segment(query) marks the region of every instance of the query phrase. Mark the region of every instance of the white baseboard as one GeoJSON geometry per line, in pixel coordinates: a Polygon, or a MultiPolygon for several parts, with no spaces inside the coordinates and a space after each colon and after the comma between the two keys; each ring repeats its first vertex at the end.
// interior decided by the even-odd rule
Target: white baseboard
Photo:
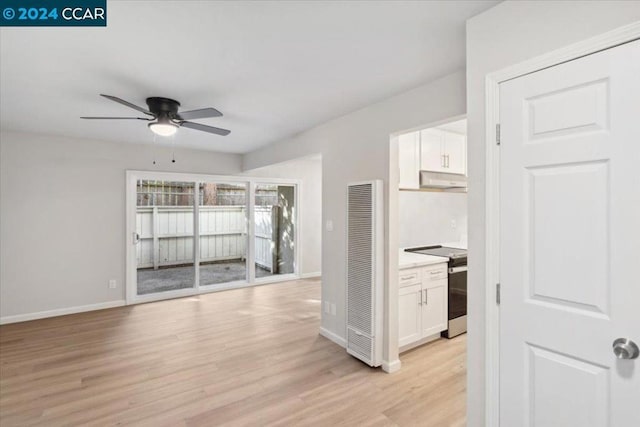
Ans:
{"type": "Polygon", "coordinates": [[[401,361],[398,359],[395,360],[390,362],[388,361],[383,361],[382,365],[382,369],[386,372],[389,373],[393,373],[399,371],[401,367],[401,361]]]}
{"type": "Polygon", "coordinates": [[[117,301],[112,301],[94,304],[44,311],[31,313],[0,317],[0,325],[27,321],[65,315],[110,308],[123,306],[127,303],[123,300],[115,300],[117,301]]]}
{"type": "Polygon", "coordinates": [[[304,273],[300,274],[300,278],[302,279],[311,278],[321,277],[321,272],[313,272],[309,273],[304,273]]]}
{"type": "Polygon", "coordinates": [[[399,348],[399,353],[403,353],[404,352],[415,348],[425,344],[442,338],[443,339],[440,332],[437,333],[432,335],[424,338],[415,342],[408,344],[399,348]]]}
{"type": "Polygon", "coordinates": [[[322,336],[326,338],[344,348],[346,348],[346,340],[342,337],[341,337],[334,333],[322,327],[321,326],[319,333],[322,336]]]}

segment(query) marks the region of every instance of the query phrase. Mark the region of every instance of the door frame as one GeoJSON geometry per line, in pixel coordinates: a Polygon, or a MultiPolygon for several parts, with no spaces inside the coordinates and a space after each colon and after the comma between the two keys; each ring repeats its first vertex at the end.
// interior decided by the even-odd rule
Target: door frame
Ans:
{"type": "Polygon", "coordinates": [[[496,284],[500,283],[499,273],[500,269],[500,254],[499,241],[500,219],[499,215],[500,149],[497,140],[499,120],[499,85],[503,82],[548,68],[630,42],[640,38],[640,22],[636,22],[605,33],[511,66],[486,75],[485,80],[485,186],[486,201],[485,244],[485,345],[485,426],[499,426],[500,403],[499,382],[500,367],[499,354],[500,347],[499,336],[500,315],[499,306],[496,301],[496,284]]]}
{"type": "MultiPolygon", "coordinates": [[[[300,279],[301,256],[300,243],[301,228],[300,224],[301,210],[300,206],[302,182],[296,179],[270,178],[255,177],[239,175],[234,176],[131,170],[127,170],[125,182],[126,201],[125,206],[125,283],[126,305],[155,301],[220,291],[300,279]],[[137,271],[135,246],[131,241],[136,230],[135,217],[137,203],[136,192],[136,184],[138,179],[147,179],[192,182],[198,184],[204,182],[219,182],[223,183],[232,182],[246,185],[247,191],[246,207],[247,211],[246,222],[247,239],[246,250],[247,279],[214,285],[197,286],[197,278],[193,288],[181,289],[146,295],[137,295],[136,271],[137,271]],[[254,205],[255,187],[260,184],[281,184],[295,187],[294,201],[295,207],[294,213],[295,231],[294,239],[295,251],[294,273],[278,275],[256,279],[254,267],[255,263],[255,231],[253,225],[254,216],[253,209],[254,205]]],[[[196,240],[195,235],[198,231],[198,209],[194,208],[194,265],[197,260],[199,250],[196,246],[196,240]]],[[[194,266],[196,279],[199,275],[199,269],[194,266]]]]}

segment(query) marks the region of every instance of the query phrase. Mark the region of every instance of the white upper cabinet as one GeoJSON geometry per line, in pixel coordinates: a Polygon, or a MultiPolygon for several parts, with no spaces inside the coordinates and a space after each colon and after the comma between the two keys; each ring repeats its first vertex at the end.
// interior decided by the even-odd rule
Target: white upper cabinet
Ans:
{"type": "Polygon", "coordinates": [[[435,129],[428,129],[420,132],[421,158],[421,162],[420,169],[429,171],[444,172],[445,170],[444,155],[444,140],[442,132],[435,129]]]}
{"type": "Polygon", "coordinates": [[[466,175],[466,137],[463,135],[437,129],[427,129],[420,132],[421,146],[421,156],[420,169],[429,171],[464,174],[466,175]]]}
{"type": "Polygon", "coordinates": [[[402,135],[399,138],[399,189],[419,189],[420,154],[420,145],[419,140],[420,136],[419,131],[402,135]]]}
{"type": "Polygon", "coordinates": [[[466,146],[466,135],[436,128],[432,128],[405,134],[398,137],[399,153],[399,189],[414,190],[420,188],[420,170],[428,171],[461,174],[467,175],[466,146]]]}
{"type": "Polygon", "coordinates": [[[445,161],[446,159],[447,172],[453,173],[466,174],[466,137],[463,135],[453,133],[445,132],[445,161]]]}

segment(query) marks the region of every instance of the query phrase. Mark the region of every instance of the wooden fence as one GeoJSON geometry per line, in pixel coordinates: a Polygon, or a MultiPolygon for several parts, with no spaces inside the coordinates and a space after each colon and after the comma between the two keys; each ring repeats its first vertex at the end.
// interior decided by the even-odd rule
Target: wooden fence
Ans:
{"type": "MultiPolygon", "coordinates": [[[[160,206],[156,207],[138,206],[136,217],[136,231],[141,238],[137,248],[137,268],[146,268],[185,264],[194,262],[193,217],[193,208],[183,206],[160,206]]],[[[246,257],[246,215],[244,206],[203,206],[199,208],[200,240],[200,263],[236,259],[241,260],[246,257]]],[[[272,244],[271,206],[255,207],[256,227],[255,245],[256,249],[255,263],[264,268],[272,270],[272,244]]]]}

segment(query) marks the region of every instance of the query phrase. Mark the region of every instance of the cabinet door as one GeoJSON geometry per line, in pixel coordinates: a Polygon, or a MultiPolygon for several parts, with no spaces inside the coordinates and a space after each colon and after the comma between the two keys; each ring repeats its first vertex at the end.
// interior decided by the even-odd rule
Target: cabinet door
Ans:
{"type": "Polygon", "coordinates": [[[438,281],[443,285],[422,289],[422,323],[421,334],[423,338],[439,333],[447,328],[447,315],[446,280],[442,281],[438,281]]]}
{"type": "Polygon", "coordinates": [[[445,167],[443,147],[443,132],[436,129],[427,129],[420,132],[421,161],[420,166],[421,170],[440,172],[445,172],[448,170],[445,167]]]}
{"type": "Polygon", "coordinates": [[[399,145],[399,189],[419,189],[420,152],[419,137],[419,132],[414,132],[400,136],[398,141],[399,145]]]}
{"type": "Polygon", "coordinates": [[[399,293],[399,346],[401,347],[421,339],[421,329],[422,289],[421,285],[414,285],[400,288],[399,293]]]}
{"type": "Polygon", "coordinates": [[[452,173],[466,174],[466,137],[463,135],[451,133],[447,132],[445,135],[444,148],[446,171],[452,173]]]}

